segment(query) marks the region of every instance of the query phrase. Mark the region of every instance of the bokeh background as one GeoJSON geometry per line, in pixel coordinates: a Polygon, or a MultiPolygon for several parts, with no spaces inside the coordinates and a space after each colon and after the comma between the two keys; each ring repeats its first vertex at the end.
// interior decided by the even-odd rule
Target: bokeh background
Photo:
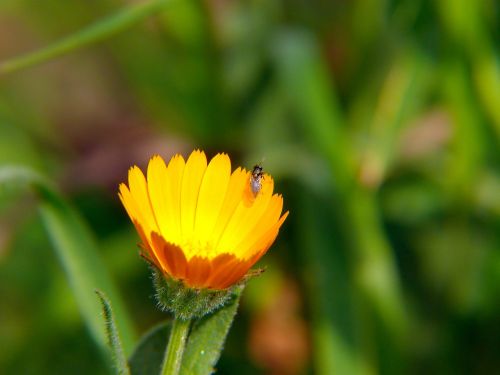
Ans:
{"type": "MultiPolygon", "coordinates": [[[[500,5],[497,1],[423,0],[287,0],[210,1],[172,0],[170,5],[125,30],[98,43],[25,70],[0,76],[0,165],[25,165],[48,177],[83,218],[98,246],[98,251],[129,310],[138,336],[167,317],[155,308],[149,270],[137,255],[138,238],[117,197],[117,186],[133,163],[143,167],[155,152],[165,157],[202,147],[210,157],[221,151],[229,152],[234,164],[250,168],[259,161],[275,178],[290,214],[273,249],[258,263],[268,270],[248,285],[217,369],[219,374],[488,374],[500,373],[500,63],[500,5]]],[[[71,289],[39,214],[39,198],[28,190],[0,184],[0,374],[105,374],[107,369],[83,321],[71,289]]],[[[0,2],[0,62],[47,45],[139,1],[129,0],[84,1],[80,0],[4,0],[0,2]]]]}

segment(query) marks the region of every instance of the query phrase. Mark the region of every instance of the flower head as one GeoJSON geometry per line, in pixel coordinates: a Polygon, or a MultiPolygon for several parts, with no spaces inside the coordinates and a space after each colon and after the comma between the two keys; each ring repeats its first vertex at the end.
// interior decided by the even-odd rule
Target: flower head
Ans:
{"type": "Polygon", "coordinates": [[[128,178],[128,187],[123,182],[119,188],[119,195],[142,240],[143,255],[164,275],[181,282],[190,288],[222,290],[232,286],[243,278],[248,271],[272,245],[288,212],[282,215],[283,199],[281,195],[273,194],[273,179],[269,174],[263,174],[259,191],[251,188],[251,172],[239,167],[231,173],[231,162],[227,154],[218,154],[208,162],[203,151],[194,150],[186,161],[179,155],[175,155],[167,165],[160,156],[154,156],[149,162],[146,178],[137,166],[130,168],[128,178]]]}

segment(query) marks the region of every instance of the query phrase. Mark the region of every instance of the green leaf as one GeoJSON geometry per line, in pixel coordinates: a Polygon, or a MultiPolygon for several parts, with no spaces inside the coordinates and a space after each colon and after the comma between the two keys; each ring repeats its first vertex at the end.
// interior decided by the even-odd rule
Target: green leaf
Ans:
{"type": "Polygon", "coordinates": [[[357,338],[355,333],[368,325],[363,320],[363,316],[356,316],[355,312],[358,307],[355,302],[355,286],[350,281],[349,264],[342,247],[335,243],[329,243],[327,239],[337,235],[330,225],[329,218],[332,213],[324,208],[325,202],[310,194],[305,196],[296,207],[296,214],[303,218],[303,223],[297,231],[297,246],[309,249],[300,253],[303,272],[303,278],[306,289],[307,303],[310,314],[311,339],[313,347],[311,354],[314,368],[314,373],[319,375],[340,374],[356,374],[360,375],[376,373],[376,365],[364,349],[366,335],[357,338]]]}
{"type": "MultiPolygon", "coordinates": [[[[243,287],[239,287],[235,292],[228,303],[215,312],[195,321],[192,327],[185,349],[180,373],[184,375],[206,375],[214,372],[214,367],[219,358],[228,332],[238,308],[239,300],[243,287]]],[[[132,375],[156,375],[160,372],[171,326],[169,321],[156,326],[145,334],[129,359],[129,364],[132,375]]]]}
{"type": "Polygon", "coordinates": [[[150,330],[143,336],[129,359],[129,365],[132,375],[156,375],[160,373],[164,355],[171,327],[170,322],[164,322],[157,325],[150,330]]]}
{"type": "Polygon", "coordinates": [[[118,329],[116,325],[112,308],[110,302],[102,291],[97,290],[95,291],[101,302],[103,309],[103,314],[105,321],[106,332],[109,346],[112,352],[113,361],[118,374],[123,375],[129,375],[130,373],[120,338],[118,329]]]}
{"type": "Polygon", "coordinates": [[[362,179],[364,184],[372,188],[379,186],[384,180],[390,168],[397,160],[399,147],[399,140],[403,131],[412,124],[411,120],[422,106],[424,96],[430,76],[426,59],[421,52],[412,47],[408,47],[395,61],[388,71],[380,91],[377,93],[378,97],[373,99],[377,104],[369,126],[369,132],[370,136],[363,149],[361,157],[364,161],[362,162],[360,176],[370,176],[362,179]]]}
{"type": "Polygon", "coordinates": [[[45,62],[75,50],[100,41],[124,30],[145,18],[161,10],[169,2],[165,0],[157,0],[155,1],[141,2],[130,6],[123,9],[105,19],[98,22],[46,47],[31,53],[5,61],[0,64],[0,75],[10,73],[38,64],[45,62]]]}
{"type": "Polygon", "coordinates": [[[348,189],[353,176],[354,167],[351,159],[350,148],[344,130],[344,120],[339,101],[330,76],[328,69],[321,55],[320,47],[312,34],[301,30],[285,30],[279,34],[273,42],[274,60],[278,73],[279,82],[288,97],[292,109],[299,118],[304,136],[314,148],[323,153],[329,162],[335,176],[336,188],[343,190],[348,189]]]}
{"type": "Polygon", "coordinates": [[[101,308],[99,302],[95,297],[94,290],[98,289],[104,291],[114,302],[114,308],[117,325],[121,334],[125,351],[129,352],[133,345],[135,337],[132,325],[121,298],[100,256],[94,239],[85,223],[79,215],[47,179],[29,168],[14,166],[5,166],[0,168],[0,193],[3,189],[22,188],[30,188],[39,196],[39,211],[46,229],[65,273],[82,316],[93,338],[107,359],[109,352],[106,343],[106,334],[100,318],[101,308]]]}
{"type": "Polygon", "coordinates": [[[211,374],[215,371],[214,367],[220,356],[227,335],[237,311],[240,297],[243,287],[242,285],[235,293],[231,301],[219,310],[196,321],[189,336],[187,345],[182,363],[181,374],[186,375],[206,375],[211,374]]]}

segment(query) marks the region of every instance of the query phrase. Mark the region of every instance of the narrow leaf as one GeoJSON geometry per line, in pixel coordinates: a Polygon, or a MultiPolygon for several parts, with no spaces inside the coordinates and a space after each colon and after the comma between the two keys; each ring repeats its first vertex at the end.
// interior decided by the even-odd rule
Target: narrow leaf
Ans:
{"type": "Polygon", "coordinates": [[[134,333],[132,325],[119,294],[108,272],[99,255],[97,246],[88,228],[80,216],[61,196],[47,179],[29,168],[10,166],[0,167],[0,190],[7,187],[30,188],[39,196],[39,211],[56,253],[63,268],[82,316],[93,338],[106,357],[109,353],[106,343],[106,334],[99,317],[101,308],[94,294],[94,290],[98,289],[104,291],[114,302],[114,308],[117,325],[122,335],[123,345],[126,352],[131,350],[134,340],[134,333]]]}
{"type": "Polygon", "coordinates": [[[118,375],[129,375],[130,373],[120,338],[118,328],[116,325],[112,308],[110,302],[102,291],[97,290],[95,291],[102,305],[108,344],[112,352],[113,361],[118,375]]]}
{"type": "Polygon", "coordinates": [[[334,87],[330,84],[332,80],[327,67],[321,56],[320,49],[312,34],[299,30],[287,30],[278,34],[273,42],[274,62],[277,68],[279,83],[285,91],[294,111],[297,115],[303,128],[302,130],[305,136],[312,145],[326,156],[334,173],[336,188],[342,190],[348,188],[353,175],[353,166],[350,153],[350,147],[344,131],[344,119],[334,87]]]}
{"type": "Polygon", "coordinates": [[[362,162],[360,174],[365,185],[375,187],[382,183],[391,165],[398,156],[398,141],[403,130],[411,124],[411,119],[422,105],[423,97],[429,77],[426,60],[418,50],[410,48],[398,58],[388,72],[377,99],[372,99],[378,102],[369,128],[370,136],[362,152],[362,162]]]}
{"type": "Polygon", "coordinates": [[[100,41],[124,30],[161,9],[168,2],[165,0],[157,0],[153,1],[141,2],[130,6],[98,22],[46,47],[31,53],[0,63],[0,75],[14,72],[52,59],[75,50],[100,41]]]}
{"type": "Polygon", "coordinates": [[[186,375],[206,375],[211,374],[215,371],[214,367],[219,359],[227,335],[237,311],[240,297],[243,287],[236,291],[231,301],[219,310],[214,313],[204,317],[195,322],[189,337],[182,364],[181,370],[181,374],[186,375]]]}

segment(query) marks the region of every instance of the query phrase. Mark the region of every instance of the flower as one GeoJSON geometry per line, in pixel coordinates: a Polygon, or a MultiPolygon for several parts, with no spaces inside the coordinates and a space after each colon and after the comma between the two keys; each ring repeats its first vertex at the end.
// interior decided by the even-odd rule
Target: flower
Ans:
{"type": "Polygon", "coordinates": [[[273,193],[274,184],[271,175],[263,174],[260,191],[254,192],[251,187],[251,173],[243,168],[238,168],[231,174],[231,163],[227,154],[219,153],[208,162],[204,151],[194,150],[186,161],[179,155],[174,155],[167,166],[160,156],[152,156],[147,169],[147,179],[137,165],[130,168],[128,176],[128,187],[123,182],[119,187],[119,196],[128,214],[141,237],[143,254],[164,276],[180,281],[189,288],[223,290],[239,282],[273,243],[288,213],[282,215],[283,197],[273,193]]]}

